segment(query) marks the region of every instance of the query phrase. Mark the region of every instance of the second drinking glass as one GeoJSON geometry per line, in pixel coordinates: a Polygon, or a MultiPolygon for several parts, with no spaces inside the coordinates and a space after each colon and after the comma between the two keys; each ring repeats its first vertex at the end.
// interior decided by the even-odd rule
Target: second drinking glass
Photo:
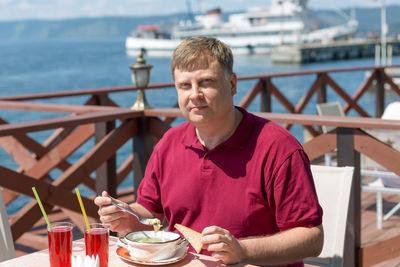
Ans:
{"type": "Polygon", "coordinates": [[[109,225],[100,223],[90,223],[90,233],[85,225],[84,231],[85,241],[86,255],[95,257],[98,256],[100,263],[100,267],[108,267],[109,252],[109,225]]]}

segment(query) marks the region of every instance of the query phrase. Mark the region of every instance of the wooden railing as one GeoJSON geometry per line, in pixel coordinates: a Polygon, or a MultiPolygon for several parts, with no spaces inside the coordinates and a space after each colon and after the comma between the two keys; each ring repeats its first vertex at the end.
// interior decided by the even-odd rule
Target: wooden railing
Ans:
{"type": "MultiPolygon", "coordinates": [[[[181,115],[174,102],[169,109],[152,108],[141,112],[119,107],[108,95],[137,89],[133,86],[120,87],[5,97],[0,98],[0,108],[30,111],[40,111],[69,113],[73,115],[35,121],[9,124],[4,120],[0,119],[0,144],[20,167],[14,170],[0,164],[0,186],[7,206],[21,194],[33,199],[14,215],[10,217],[13,236],[15,240],[31,228],[42,217],[30,187],[35,185],[48,213],[60,209],[79,226],[81,222],[78,203],[74,200],[73,188],[82,184],[95,195],[106,189],[113,195],[118,196],[117,188],[130,173],[134,174],[133,185],[135,191],[142,178],[146,164],[155,143],[169,128],[172,122],[181,115]],[[30,102],[25,101],[32,100],[68,97],[89,96],[85,104],[80,106],[30,102]],[[40,142],[29,136],[30,133],[49,130],[53,132],[45,141],[40,142]],[[120,160],[121,148],[133,139],[132,153],[124,154],[120,160]],[[85,151],[75,162],[71,162],[71,155],[82,149],[85,144],[85,151]],[[88,140],[94,140],[93,144],[88,145],[88,140]],[[117,164],[116,154],[121,163],[117,164]],[[61,174],[55,176],[54,170],[61,174]]],[[[400,250],[400,236],[379,245],[384,247],[390,244],[393,253],[384,252],[372,255],[369,251],[376,248],[361,248],[360,203],[360,153],[366,155],[394,173],[400,175],[400,167],[398,163],[400,152],[368,135],[363,129],[391,129],[400,130],[400,121],[389,121],[371,117],[358,101],[373,83],[376,88],[376,108],[375,116],[380,117],[385,105],[385,84],[389,85],[392,91],[400,96],[400,89],[385,72],[385,68],[379,67],[359,68],[294,72],[239,77],[239,81],[256,81],[255,86],[251,88],[238,105],[247,108],[254,100],[257,95],[261,95],[260,111],[257,115],[280,123],[288,129],[293,125],[300,125],[315,137],[303,145],[311,160],[316,160],[326,153],[337,148],[339,166],[350,165],[356,167],[356,171],[352,195],[351,218],[354,235],[349,239],[346,260],[353,265],[365,266],[394,257],[396,251],[400,250]],[[318,94],[318,102],[326,102],[329,87],[345,102],[344,108],[347,113],[353,109],[362,117],[323,117],[307,114],[302,114],[314,94],[318,94]],[[295,75],[316,75],[315,82],[306,90],[299,88],[305,92],[297,103],[293,104],[273,82],[275,78],[289,77],[295,75]],[[330,75],[335,72],[350,72],[372,70],[372,75],[363,82],[352,96],[348,95],[330,75]],[[290,113],[286,114],[270,113],[272,104],[279,103],[290,113]],[[335,131],[325,134],[318,131],[321,125],[338,126],[335,131]],[[273,102],[272,97],[278,100],[273,102]]],[[[97,210],[88,194],[83,200],[89,217],[97,218],[97,210]]],[[[171,83],[149,85],[150,89],[173,87],[171,83]]]]}

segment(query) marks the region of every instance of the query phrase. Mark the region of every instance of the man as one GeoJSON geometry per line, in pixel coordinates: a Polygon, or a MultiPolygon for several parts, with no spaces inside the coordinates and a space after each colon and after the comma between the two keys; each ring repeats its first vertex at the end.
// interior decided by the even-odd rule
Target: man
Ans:
{"type": "MultiPolygon", "coordinates": [[[[120,203],[146,218],[165,218],[169,224],[169,230],[174,230],[174,224],[179,223],[192,228],[202,233],[203,253],[209,254],[227,264],[242,262],[265,265],[303,266],[302,258],[319,255],[323,245],[322,214],[315,191],[308,158],[297,140],[287,131],[273,122],[253,115],[241,108],[234,106],[233,97],[236,93],[237,77],[233,70],[233,56],[229,47],[215,38],[198,37],[185,40],[174,51],[171,64],[171,70],[177,91],[179,107],[188,122],[170,129],[156,146],[146,168],[145,176],[138,190],[137,201],[131,205],[120,203]]],[[[104,191],[102,196],[94,199],[99,208],[100,221],[111,224],[112,231],[131,231],[142,228],[134,217],[110,205],[111,197],[104,191]]]]}

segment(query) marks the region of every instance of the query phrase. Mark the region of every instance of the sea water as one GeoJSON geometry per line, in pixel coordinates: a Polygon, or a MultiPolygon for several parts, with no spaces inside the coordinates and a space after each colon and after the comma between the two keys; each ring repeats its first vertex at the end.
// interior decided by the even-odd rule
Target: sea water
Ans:
{"type": "MultiPolygon", "coordinates": [[[[4,96],[64,91],[132,85],[130,65],[135,64],[136,58],[129,57],[126,53],[123,39],[114,39],[110,40],[64,40],[42,41],[0,41],[0,97],[4,96]]],[[[274,64],[268,55],[251,55],[249,56],[235,56],[234,69],[238,76],[307,70],[368,66],[374,66],[374,58],[367,58],[306,64],[302,65],[290,64],[274,64]]],[[[311,86],[317,75],[306,75],[277,78],[271,80],[289,100],[294,106],[311,86]]],[[[69,115],[45,112],[7,110],[0,109],[0,117],[10,123],[22,122],[69,115]]],[[[331,77],[351,96],[362,83],[365,78],[365,71],[330,73],[331,77]]],[[[172,107],[177,101],[176,93],[174,88],[165,88],[146,91],[148,101],[152,107],[172,107]]],[[[170,58],[145,58],[148,64],[152,64],[150,83],[172,82],[169,68],[170,58]]],[[[109,95],[113,100],[122,107],[131,107],[136,99],[136,92],[123,92],[109,95]]],[[[72,104],[76,105],[83,104],[88,100],[88,96],[82,96],[43,100],[36,102],[72,104]]],[[[237,105],[257,80],[238,82],[238,92],[234,100],[237,105]]],[[[367,94],[359,100],[361,106],[366,107],[367,112],[374,116],[375,103],[373,94],[367,94]]],[[[0,155],[1,165],[14,170],[19,166],[0,146],[0,155]]],[[[7,207],[8,214],[13,214],[31,198],[21,197],[7,207]]],[[[74,162],[94,145],[90,141],[71,156],[69,161],[74,162]]],[[[131,151],[132,145],[128,142],[118,153],[117,162],[122,161],[131,151]]],[[[44,131],[36,133],[30,133],[29,136],[41,142],[50,135],[52,131],[44,131]]],[[[302,142],[304,128],[295,125],[290,131],[302,142]]],[[[314,96],[306,107],[304,113],[315,114],[316,97],[314,96]]],[[[272,112],[287,113],[284,107],[273,100],[272,105],[272,112]]],[[[249,108],[250,111],[259,111],[259,99],[257,98],[249,108]]],[[[333,90],[328,90],[328,100],[333,101],[339,99],[333,90]]],[[[400,99],[395,94],[387,94],[386,103],[400,99]]],[[[132,186],[132,178],[127,178],[121,187],[132,186]]],[[[400,57],[393,57],[393,64],[400,64],[400,57]]],[[[54,171],[50,174],[55,178],[61,173],[54,171]]],[[[82,194],[90,193],[82,187],[82,194]]],[[[355,112],[351,111],[349,115],[358,116],[355,112]]],[[[174,124],[181,123],[184,119],[180,119],[174,124]]]]}

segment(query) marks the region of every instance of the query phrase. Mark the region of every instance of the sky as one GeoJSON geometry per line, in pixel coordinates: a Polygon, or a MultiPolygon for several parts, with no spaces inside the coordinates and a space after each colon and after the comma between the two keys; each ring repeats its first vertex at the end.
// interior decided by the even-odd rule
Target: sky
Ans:
{"type": "MultiPolygon", "coordinates": [[[[122,16],[132,16],[165,15],[177,12],[184,12],[188,10],[187,6],[189,1],[192,11],[200,10],[204,11],[212,8],[219,7],[224,11],[232,11],[243,10],[250,6],[260,6],[267,7],[270,1],[266,0],[163,0],[0,0],[0,20],[43,19],[59,19],[83,17],[122,16]]],[[[309,0],[308,5],[313,9],[332,8],[343,8],[355,6],[375,6],[384,4],[400,4],[400,0],[309,0]]]]}

